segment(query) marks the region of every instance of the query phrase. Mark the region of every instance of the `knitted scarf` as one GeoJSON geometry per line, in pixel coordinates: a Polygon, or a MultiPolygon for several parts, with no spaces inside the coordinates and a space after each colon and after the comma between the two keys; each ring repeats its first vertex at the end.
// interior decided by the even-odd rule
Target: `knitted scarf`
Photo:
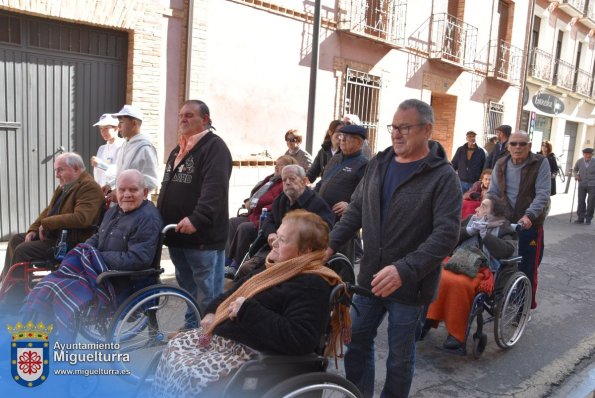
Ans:
{"type": "MultiPolygon", "coordinates": [[[[320,250],[278,263],[272,263],[266,258],[266,270],[252,277],[243,284],[217,307],[214,320],[205,333],[210,336],[218,325],[229,318],[229,305],[239,297],[250,298],[261,292],[301,274],[314,274],[324,279],[329,285],[334,286],[342,282],[341,278],[332,270],[324,265],[325,250],[320,250]]],[[[348,307],[342,304],[337,304],[331,314],[331,335],[329,339],[331,347],[327,348],[327,353],[337,354],[337,347],[340,343],[338,337],[346,335],[351,329],[351,320],[348,307]]]]}

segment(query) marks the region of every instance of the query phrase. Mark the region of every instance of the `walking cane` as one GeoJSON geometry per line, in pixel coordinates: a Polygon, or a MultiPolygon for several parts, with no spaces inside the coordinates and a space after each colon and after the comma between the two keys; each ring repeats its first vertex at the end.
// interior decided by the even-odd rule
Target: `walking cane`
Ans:
{"type": "MultiPolygon", "coordinates": [[[[575,197],[576,193],[577,183],[576,178],[574,178],[574,182],[575,182],[573,190],[573,195],[571,208],[570,213],[570,221],[568,222],[572,223],[573,212],[574,206],[575,197]]],[[[572,177],[572,172],[570,177],[571,179],[572,177]]]]}

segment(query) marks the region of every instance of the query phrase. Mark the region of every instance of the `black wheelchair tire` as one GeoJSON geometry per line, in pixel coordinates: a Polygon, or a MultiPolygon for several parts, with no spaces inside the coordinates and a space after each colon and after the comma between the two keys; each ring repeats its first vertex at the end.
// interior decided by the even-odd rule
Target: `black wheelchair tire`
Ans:
{"type": "Polygon", "coordinates": [[[520,338],[528,321],[532,297],[532,291],[529,279],[523,272],[517,271],[508,279],[502,292],[496,304],[496,311],[494,317],[494,334],[495,340],[500,348],[507,349],[516,344],[520,338]],[[507,332],[510,328],[510,333],[507,332]]]}
{"type": "Polygon", "coordinates": [[[354,384],[337,374],[320,372],[313,372],[292,377],[280,383],[264,394],[262,398],[286,398],[314,396],[315,392],[327,389],[345,393],[344,397],[355,398],[363,398],[363,396],[354,384]]]}

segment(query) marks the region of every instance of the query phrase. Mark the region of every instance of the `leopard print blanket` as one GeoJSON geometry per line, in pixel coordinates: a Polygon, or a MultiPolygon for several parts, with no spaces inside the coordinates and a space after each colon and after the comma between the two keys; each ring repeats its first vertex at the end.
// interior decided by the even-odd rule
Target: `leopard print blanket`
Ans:
{"type": "Polygon", "coordinates": [[[162,356],[157,369],[151,393],[152,397],[196,397],[208,386],[227,376],[247,361],[256,357],[257,352],[246,346],[236,342],[216,335],[212,337],[210,347],[199,347],[199,337],[203,330],[199,328],[178,334],[175,338],[170,341],[162,356]]]}

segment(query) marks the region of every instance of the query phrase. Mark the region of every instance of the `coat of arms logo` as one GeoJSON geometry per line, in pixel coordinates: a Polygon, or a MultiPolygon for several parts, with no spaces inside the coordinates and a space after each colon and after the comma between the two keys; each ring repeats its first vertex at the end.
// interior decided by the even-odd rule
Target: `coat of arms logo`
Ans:
{"type": "Polygon", "coordinates": [[[49,335],[53,329],[53,325],[46,326],[41,322],[36,325],[30,321],[24,325],[19,321],[14,327],[8,324],[7,328],[12,335],[11,348],[11,368],[12,378],[19,384],[26,387],[36,387],[45,381],[49,374],[49,335]]]}

